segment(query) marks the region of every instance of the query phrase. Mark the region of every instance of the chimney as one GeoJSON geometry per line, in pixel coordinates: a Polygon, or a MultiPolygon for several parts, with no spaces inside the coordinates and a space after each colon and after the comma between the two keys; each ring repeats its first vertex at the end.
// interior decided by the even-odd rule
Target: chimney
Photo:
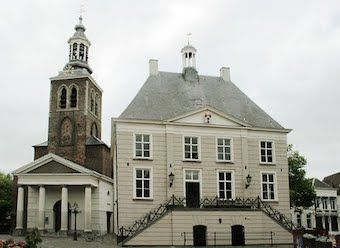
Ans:
{"type": "Polygon", "coordinates": [[[149,71],[150,75],[158,75],[158,60],[156,59],[150,59],[149,62],[149,71]]]}
{"type": "Polygon", "coordinates": [[[228,67],[222,67],[220,70],[220,77],[225,81],[230,81],[230,68],[228,67]]]}

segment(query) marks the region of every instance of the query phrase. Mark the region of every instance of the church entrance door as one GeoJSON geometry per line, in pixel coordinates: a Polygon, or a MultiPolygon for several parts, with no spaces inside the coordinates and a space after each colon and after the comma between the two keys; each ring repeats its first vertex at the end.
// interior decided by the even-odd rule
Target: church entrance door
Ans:
{"type": "MultiPolygon", "coordinates": [[[[56,232],[60,231],[61,227],[61,200],[60,200],[55,203],[53,208],[54,218],[54,228],[55,232],[56,232]]],[[[68,203],[68,230],[70,230],[70,222],[71,218],[70,203],[68,203]]]]}

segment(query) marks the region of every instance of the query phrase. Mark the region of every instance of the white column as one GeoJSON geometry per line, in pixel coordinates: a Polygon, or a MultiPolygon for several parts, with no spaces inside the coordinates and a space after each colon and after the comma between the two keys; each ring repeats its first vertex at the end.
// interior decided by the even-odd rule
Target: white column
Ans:
{"type": "Polygon", "coordinates": [[[86,186],[85,189],[84,210],[84,215],[85,217],[84,222],[85,226],[84,231],[86,232],[90,232],[92,231],[91,224],[91,216],[92,208],[91,210],[92,200],[92,195],[91,186],[86,186]]]}
{"type": "Polygon", "coordinates": [[[23,229],[23,219],[24,201],[24,188],[20,186],[18,188],[17,200],[17,204],[16,221],[16,229],[23,229]]]}
{"type": "Polygon", "coordinates": [[[333,231],[332,229],[331,216],[326,217],[328,218],[329,230],[330,232],[333,231]]]}
{"type": "Polygon", "coordinates": [[[62,186],[61,199],[61,231],[67,231],[68,229],[68,189],[66,186],[62,186]]]}
{"type": "Polygon", "coordinates": [[[40,230],[44,230],[45,226],[44,223],[45,225],[45,188],[42,184],[39,188],[39,201],[38,218],[38,229],[40,230]]]}

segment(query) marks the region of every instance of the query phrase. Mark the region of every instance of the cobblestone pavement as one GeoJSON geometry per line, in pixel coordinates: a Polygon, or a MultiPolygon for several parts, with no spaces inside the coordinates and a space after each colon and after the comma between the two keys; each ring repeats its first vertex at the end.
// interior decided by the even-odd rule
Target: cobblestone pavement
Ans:
{"type": "MultiPolygon", "coordinates": [[[[89,242],[84,240],[86,239],[79,237],[77,241],[74,241],[71,236],[66,238],[52,237],[42,237],[43,242],[37,247],[46,248],[94,248],[92,247],[99,248],[111,248],[115,247],[113,238],[109,237],[104,237],[104,239],[99,241],[95,241],[89,242]]],[[[7,235],[0,235],[0,239],[5,240],[11,238],[15,240],[16,241],[24,240],[24,237],[11,236],[7,235]]]]}
{"type": "MultiPolygon", "coordinates": [[[[118,247],[115,245],[114,239],[111,237],[104,237],[104,239],[99,241],[88,242],[83,239],[85,238],[79,237],[77,241],[74,241],[71,236],[66,238],[52,237],[42,237],[43,241],[41,245],[38,247],[43,248],[94,248],[109,248],[118,247]]],[[[263,246],[251,246],[251,248],[263,248],[267,247],[274,248],[290,248],[293,246],[287,245],[281,245],[265,246],[261,245],[263,246]]],[[[15,240],[16,241],[24,240],[24,237],[11,236],[7,235],[0,235],[0,239],[7,239],[11,238],[15,240]]],[[[142,248],[146,248],[148,247],[144,247],[142,248]]],[[[234,248],[236,248],[235,245],[234,248]]],[[[244,248],[244,246],[241,247],[244,248]]],[[[155,248],[157,247],[152,247],[155,248]]]]}

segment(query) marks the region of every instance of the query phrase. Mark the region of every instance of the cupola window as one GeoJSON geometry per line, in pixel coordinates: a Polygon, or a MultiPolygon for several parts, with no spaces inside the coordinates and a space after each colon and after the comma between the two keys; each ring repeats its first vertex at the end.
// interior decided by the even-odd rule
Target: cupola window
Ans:
{"type": "Polygon", "coordinates": [[[73,88],[71,90],[70,103],[70,107],[72,108],[76,108],[77,106],[77,88],[73,86],[73,88]]]}
{"type": "Polygon", "coordinates": [[[65,87],[62,87],[61,92],[60,90],[60,95],[59,106],[61,109],[65,109],[66,108],[67,96],[67,91],[65,87]]]}
{"type": "Polygon", "coordinates": [[[78,44],[76,43],[73,44],[72,53],[72,59],[77,59],[77,48],[78,44]]]}
{"type": "Polygon", "coordinates": [[[79,49],[79,58],[80,60],[84,60],[85,54],[85,48],[84,44],[81,43],[79,49]]]}

